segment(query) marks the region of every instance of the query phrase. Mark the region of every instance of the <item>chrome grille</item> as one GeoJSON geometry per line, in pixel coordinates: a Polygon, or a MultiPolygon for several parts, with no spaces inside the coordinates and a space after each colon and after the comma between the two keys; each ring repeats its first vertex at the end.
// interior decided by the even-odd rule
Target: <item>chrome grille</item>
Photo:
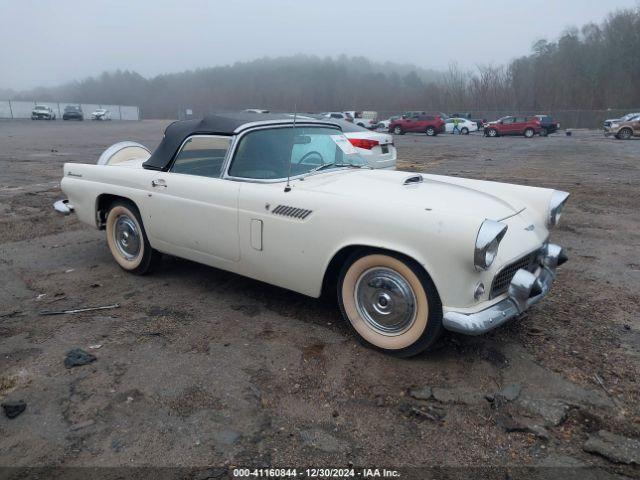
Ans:
{"type": "Polygon", "coordinates": [[[509,285],[516,272],[520,269],[525,269],[531,271],[536,264],[536,259],[538,255],[538,251],[535,251],[505,266],[494,278],[491,289],[490,298],[494,298],[504,293],[508,290],[509,285]]]}
{"type": "Polygon", "coordinates": [[[290,217],[298,219],[305,219],[313,212],[310,210],[299,208],[283,205],[278,205],[273,211],[272,213],[278,215],[290,217]]]}

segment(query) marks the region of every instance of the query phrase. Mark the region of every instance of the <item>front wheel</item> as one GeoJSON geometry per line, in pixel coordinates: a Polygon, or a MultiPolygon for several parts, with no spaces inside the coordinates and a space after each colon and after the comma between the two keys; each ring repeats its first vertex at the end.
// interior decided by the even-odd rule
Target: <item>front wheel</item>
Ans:
{"type": "Polygon", "coordinates": [[[627,140],[631,138],[633,134],[631,129],[627,128],[623,128],[625,129],[620,130],[616,136],[616,138],[623,140],[627,140]]]}
{"type": "Polygon", "coordinates": [[[524,136],[527,138],[531,138],[535,135],[535,131],[533,129],[529,128],[527,128],[524,132],[524,136]]]}
{"type": "Polygon", "coordinates": [[[492,128],[487,130],[487,136],[492,137],[496,137],[498,136],[498,132],[496,129],[492,128]]]}
{"type": "Polygon", "coordinates": [[[402,127],[398,126],[395,126],[393,130],[393,133],[397,135],[403,135],[404,133],[402,127]]]}
{"type": "Polygon", "coordinates": [[[437,133],[435,128],[433,127],[427,127],[426,132],[425,132],[427,136],[435,136],[437,133]]]}
{"type": "Polygon", "coordinates": [[[469,129],[465,127],[464,126],[461,130],[461,134],[466,135],[470,134],[469,133],[469,129]]]}
{"type": "Polygon", "coordinates": [[[117,263],[125,270],[134,274],[143,275],[150,272],[160,259],[162,255],[152,248],[147,238],[138,209],[131,202],[120,201],[112,204],[107,215],[106,223],[107,243],[112,254],[117,263]]]}
{"type": "Polygon", "coordinates": [[[351,256],[345,264],[341,272],[338,283],[338,301],[343,316],[349,323],[358,339],[366,345],[398,357],[407,357],[415,355],[431,347],[442,334],[442,306],[433,282],[423,269],[415,262],[402,256],[391,253],[370,251],[360,251],[351,256]]]}
{"type": "Polygon", "coordinates": [[[548,130],[546,128],[542,128],[540,131],[540,136],[544,137],[548,136],[548,130]]]}

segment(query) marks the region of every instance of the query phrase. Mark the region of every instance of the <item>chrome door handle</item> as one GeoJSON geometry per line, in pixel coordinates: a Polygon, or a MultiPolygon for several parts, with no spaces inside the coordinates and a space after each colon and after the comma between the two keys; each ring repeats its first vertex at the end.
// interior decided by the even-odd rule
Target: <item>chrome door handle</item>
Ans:
{"type": "Polygon", "coordinates": [[[159,179],[157,180],[152,180],[151,183],[152,187],[167,187],[166,182],[164,179],[159,179]]]}

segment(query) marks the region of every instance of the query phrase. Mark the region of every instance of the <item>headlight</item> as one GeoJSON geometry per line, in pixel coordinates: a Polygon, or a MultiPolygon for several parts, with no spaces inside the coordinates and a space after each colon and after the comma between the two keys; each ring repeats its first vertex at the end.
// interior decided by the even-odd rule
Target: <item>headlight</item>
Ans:
{"type": "Polygon", "coordinates": [[[570,194],[567,192],[557,190],[553,192],[550,203],[549,208],[548,226],[554,226],[558,224],[560,218],[565,205],[568,198],[570,194]]]}
{"type": "Polygon", "coordinates": [[[611,128],[618,128],[619,126],[619,124],[615,123],[611,125],[611,128]]]}
{"type": "Polygon", "coordinates": [[[508,225],[492,220],[485,220],[481,225],[477,237],[474,252],[474,265],[476,269],[483,270],[487,270],[496,258],[500,242],[506,233],[508,225]]]}

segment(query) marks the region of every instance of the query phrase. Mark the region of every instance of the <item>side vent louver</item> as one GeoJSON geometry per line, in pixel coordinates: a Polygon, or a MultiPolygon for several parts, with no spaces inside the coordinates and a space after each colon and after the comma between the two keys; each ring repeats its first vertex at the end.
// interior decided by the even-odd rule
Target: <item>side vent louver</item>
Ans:
{"type": "Polygon", "coordinates": [[[408,177],[403,181],[403,185],[410,185],[414,184],[421,183],[423,182],[423,178],[422,175],[417,174],[419,175],[413,175],[408,177]]]}
{"type": "Polygon", "coordinates": [[[305,219],[313,212],[310,210],[299,208],[283,205],[278,205],[272,212],[273,214],[290,217],[298,219],[305,219]]]}

